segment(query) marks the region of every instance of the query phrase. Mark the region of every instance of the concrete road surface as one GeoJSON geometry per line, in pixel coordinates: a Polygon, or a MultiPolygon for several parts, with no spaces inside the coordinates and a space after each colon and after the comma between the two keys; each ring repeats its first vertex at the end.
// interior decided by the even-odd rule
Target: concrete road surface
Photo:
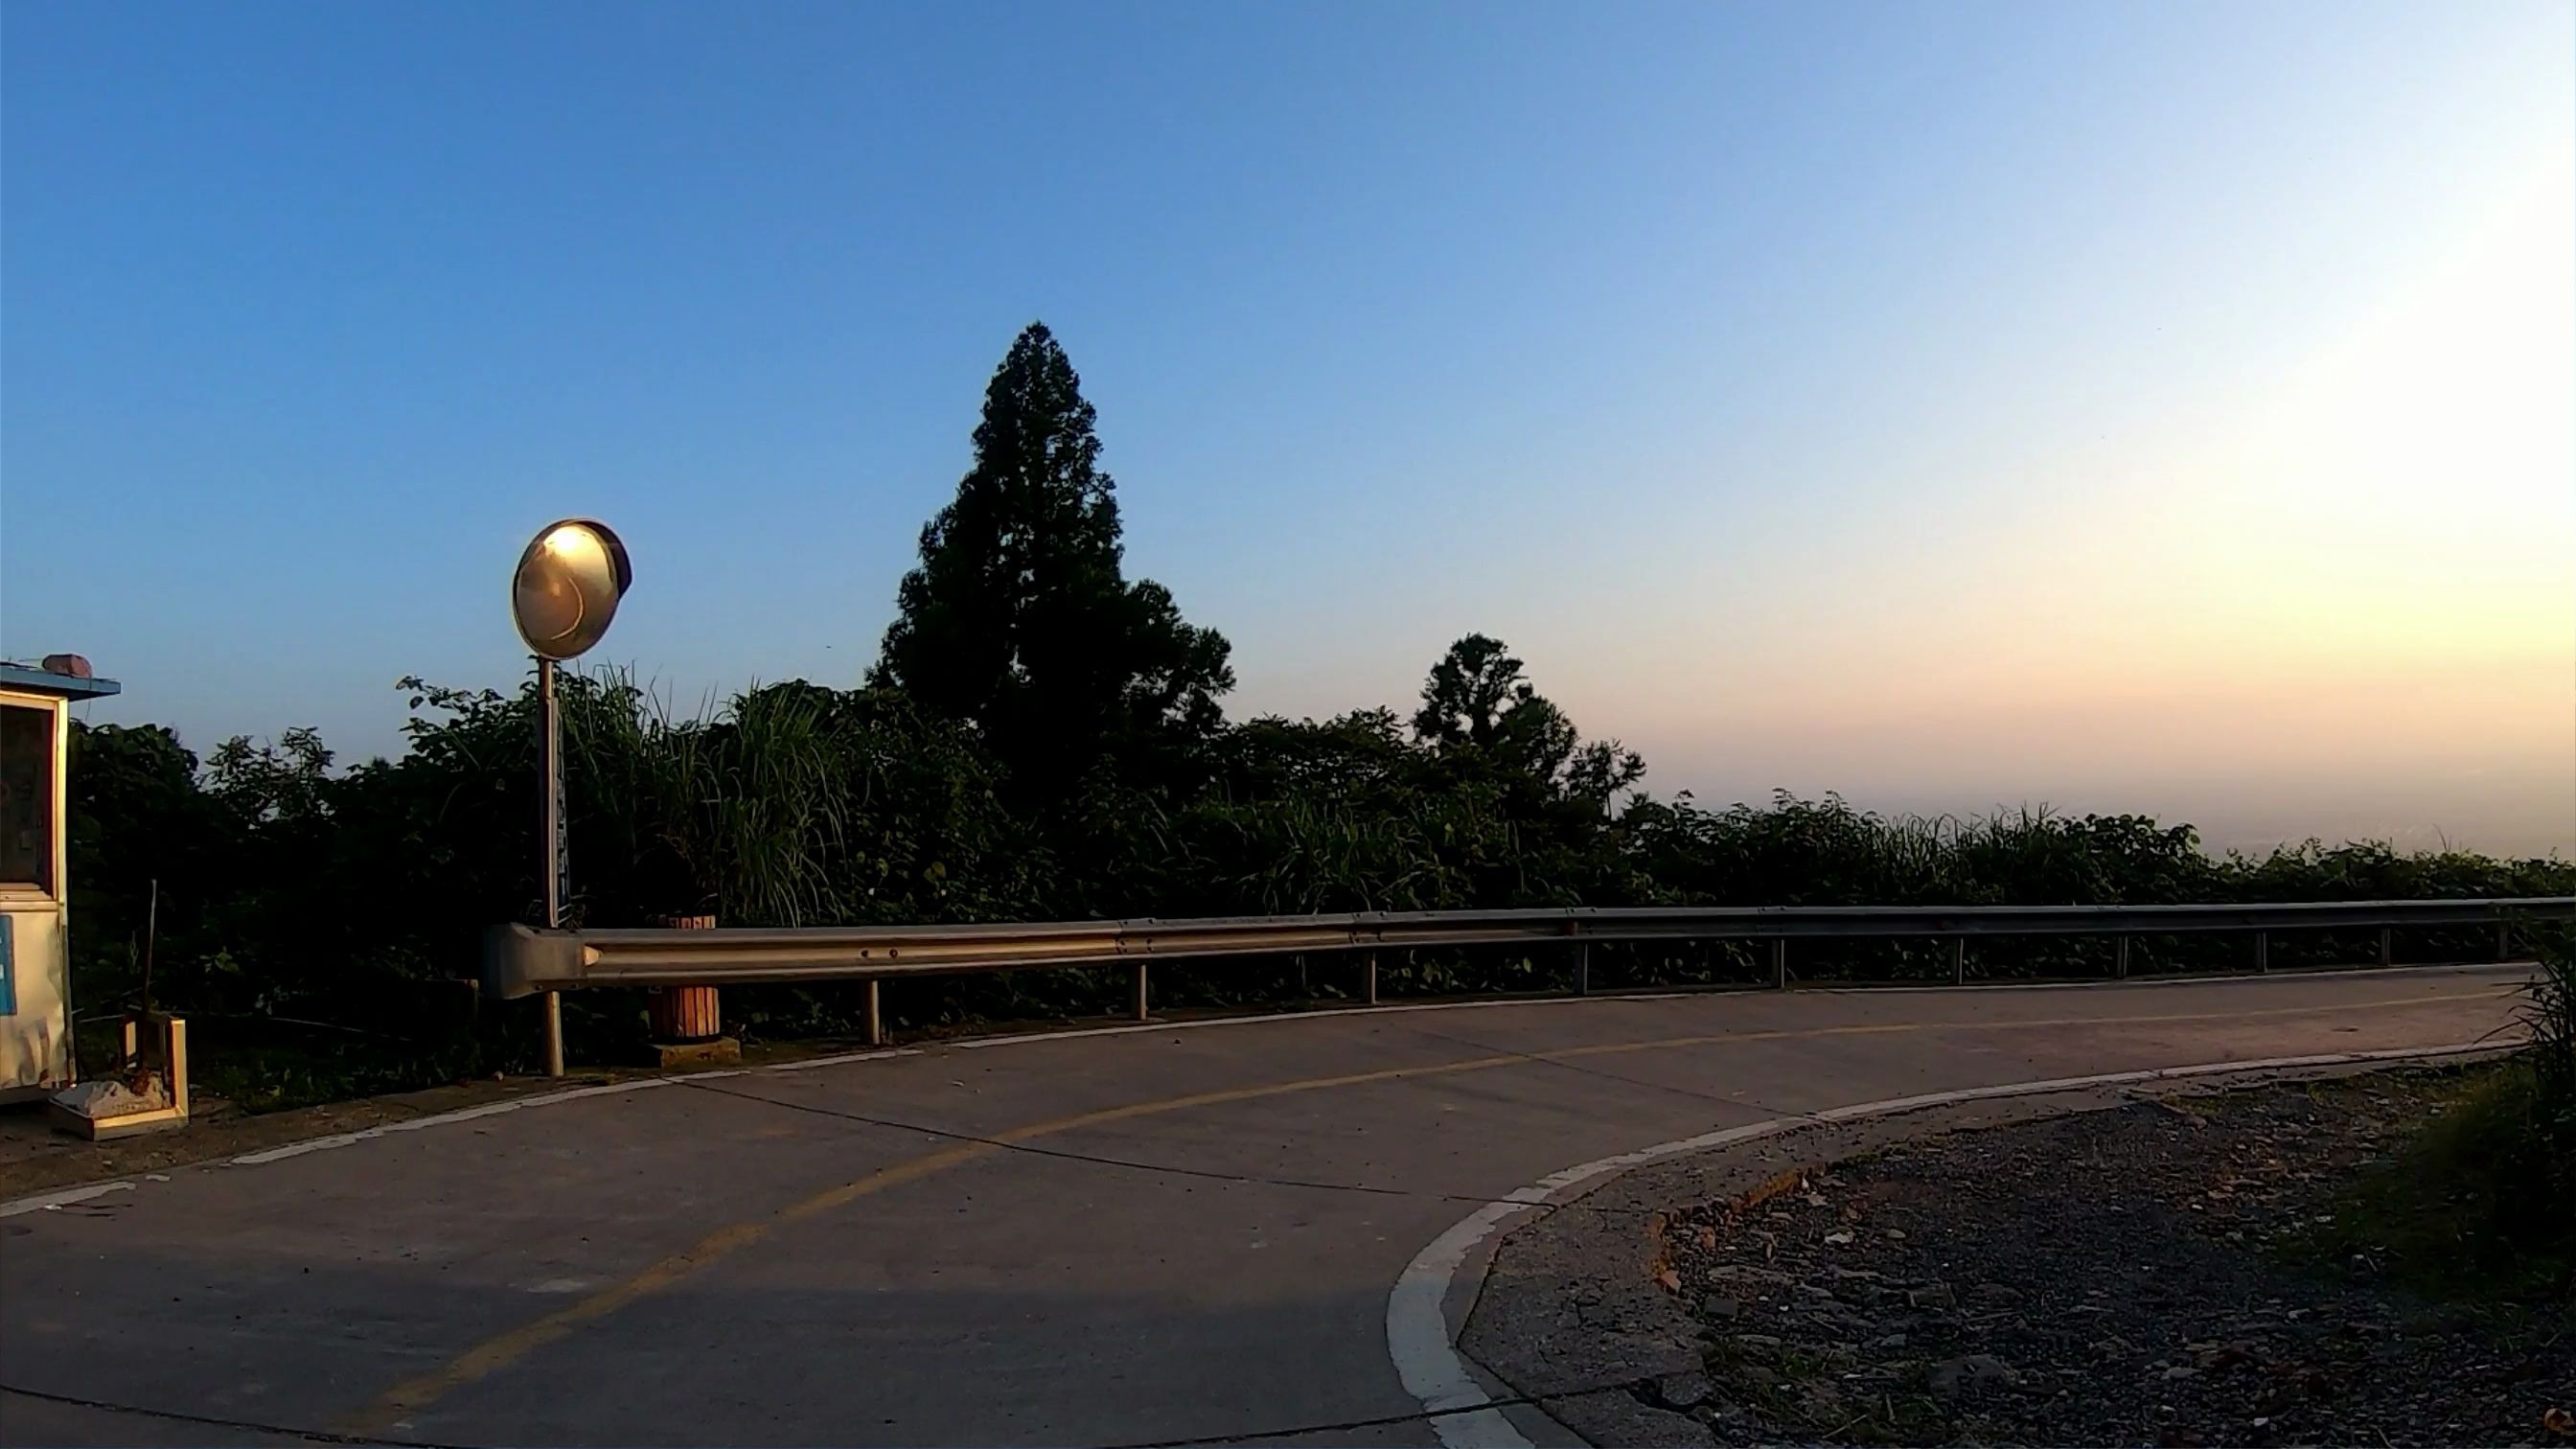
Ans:
{"type": "Polygon", "coordinates": [[[2155,1067],[2470,1043],[2508,1023],[2521,968],[2451,968],[2083,988],[1759,993],[1388,1009],[967,1044],[518,1100],[390,1132],[302,1144],[77,1197],[0,1206],[0,1442],[274,1443],[314,1434],[437,1444],[1076,1444],[1549,1442],[1561,1433],[1529,1412],[1434,1415],[1423,1400],[1477,1266],[1452,1227],[1567,1166],[1723,1128],[1918,1094],[2155,1067]],[[1389,1318],[1400,1278],[1431,1311],[1389,1318]]]}

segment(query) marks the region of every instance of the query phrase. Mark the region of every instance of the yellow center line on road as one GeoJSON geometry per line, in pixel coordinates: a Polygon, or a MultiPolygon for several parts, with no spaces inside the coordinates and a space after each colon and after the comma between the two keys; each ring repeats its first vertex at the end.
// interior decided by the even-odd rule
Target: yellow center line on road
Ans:
{"type": "Polygon", "coordinates": [[[1007,1150],[1012,1146],[1087,1128],[1176,1112],[1317,1091],[1453,1075],[1562,1060],[1726,1044],[1852,1036],[2104,1026],[2150,1026],[2324,1015],[2497,999],[2519,994],[2509,987],[2321,1005],[2194,1013],[1865,1024],[1704,1034],[1506,1054],[1203,1092],[1101,1109],[1016,1127],[875,1172],[792,1203],[766,1218],[730,1224],[621,1281],[564,1308],[486,1340],[435,1371],[398,1383],[346,1423],[347,1433],[380,1435],[465,1385],[473,1384],[576,1330],[761,1240],[778,1227],[826,1213],[861,1199],[1007,1150]]]}

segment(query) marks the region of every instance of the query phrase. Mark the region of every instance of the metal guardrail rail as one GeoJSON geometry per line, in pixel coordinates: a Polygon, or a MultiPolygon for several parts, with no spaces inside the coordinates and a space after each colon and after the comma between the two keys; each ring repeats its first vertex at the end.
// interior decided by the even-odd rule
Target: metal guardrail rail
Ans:
{"type": "MultiPolygon", "coordinates": [[[[487,940],[483,988],[495,999],[598,986],[697,986],[890,978],[1124,963],[1134,967],[1136,1013],[1145,1014],[1147,962],[1243,955],[1380,951],[1438,947],[1562,944],[1575,948],[1577,992],[1588,986],[1588,944],[1595,942],[1770,940],[1775,985],[1786,985],[1785,946],[1790,939],[1936,938],[1953,942],[1954,979],[1964,979],[1964,944],[1971,937],[2053,935],[2118,937],[2123,976],[2130,936],[2220,932],[2254,932],[2258,967],[2265,963],[2272,931],[2380,929],[2382,962],[2388,961],[2390,929],[2493,925],[2502,955],[2513,925],[2576,918],[2576,896],[2503,899],[2099,906],[1577,908],[851,928],[542,930],[516,924],[494,928],[487,940]]],[[[1369,999],[1375,998],[1372,956],[1369,999]]]]}

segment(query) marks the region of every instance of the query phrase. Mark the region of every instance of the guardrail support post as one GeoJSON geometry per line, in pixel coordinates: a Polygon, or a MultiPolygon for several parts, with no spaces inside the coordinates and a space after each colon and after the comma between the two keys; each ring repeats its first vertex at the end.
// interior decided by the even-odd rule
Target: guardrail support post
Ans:
{"type": "Polygon", "coordinates": [[[867,1046],[875,1047],[884,1045],[885,1039],[881,1002],[881,982],[871,977],[866,983],[865,1000],[865,1033],[867,1046]]]}
{"type": "Polygon", "coordinates": [[[1953,936],[1950,941],[1953,985],[1963,985],[1966,979],[1965,962],[1965,941],[1963,936],[1953,936]]]}
{"type": "Polygon", "coordinates": [[[561,1011],[561,993],[547,990],[543,995],[544,1066],[548,1078],[562,1078],[566,1073],[561,1011]]]}
{"type": "Polygon", "coordinates": [[[1148,964],[1139,960],[1133,967],[1132,1007],[1134,1020],[1141,1022],[1149,1020],[1149,987],[1148,964]]]}
{"type": "Polygon", "coordinates": [[[2511,923],[2509,919],[2500,919],[2498,923],[2497,940],[2497,959],[2501,961],[2510,959],[2511,923]]]}
{"type": "Polygon", "coordinates": [[[2255,940],[2255,968],[2258,974],[2269,972],[2268,949],[2269,932],[2257,932],[2255,940]]]}
{"type": "Polygon", "coordinates": [[[1373,951],[1364,954],[1364,996],[1365,1004],[1374,1006],[1379,1003],[1378,969],[1377,953],[1373,951]]]}
{"type": "Polygon", "coordinates": [[[1786,989],[1788,982],[1787,957],[1787,942],[1785,937],[1774,937],[1771,943],[1772,983],[1773,989],[1786,989]]]}
{"type": "Polygon", "coordinates": [[[1573,985],[1574,994],[1580,996],[1589,994],[1590,941],[1578,938],[1575,945],[1575,955],[1573,985]]]}
{"type": "Polygon", "coordinates": [[[2391,928],[2382,926],[2379,933],[2379,966],[2386,967],[2393,965],[2393,932],[2391,928]]]}
{"type": "Polygon", "coordinates": [[[2124,934],[2115,937],[2114,979],[2126,979],[2129,972],[2130,937],[2124,934]]]}

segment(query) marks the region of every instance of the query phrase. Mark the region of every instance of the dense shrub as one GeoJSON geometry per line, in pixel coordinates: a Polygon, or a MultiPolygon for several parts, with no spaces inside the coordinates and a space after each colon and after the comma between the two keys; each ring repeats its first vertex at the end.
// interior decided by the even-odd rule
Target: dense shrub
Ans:
{"type": "MultiPolygon", "coordinates": [[[[2192,831],[2134,816],[2070,817],[2034,810],[1975,820],[1879,818],[1832,797],[1710,809],[1685,799],[1596,800],[1552,757],[1535,761],[1411,734],[1386,710],[1322,721],[1253,720],[1216,737],[1194,789],[1143,790],[1101,778],[1072,802],[1030,819],[1004,809],[1004,776],[970,728],[926,717],[893,689],[834,690],[800,682],[753,689],[705,717],[677,718],[630,679],[612,672],[565,677],[573,922],[623,926],[709,912],[734,925],[802,925],[1580,905],[2101,903],[2557,894],[2576,888],[2568,863],[2309,843],[2256,856],[2207,854],[2192,831]]],[[[166,728],[76,727],[72,770],[76,999],[95,1015],[137,995],[145,915],[158,882],[154,997],[215,1019],[316,1021],[417,1050],[447,1071],[514,1059],[526,1044],[478,1033],[449,980],[472,976],[483,928],[536,914],[534,693],[440,690],[416,684],[406,751],[342,771],[308,730],[265,744],[224,741],[201,766],[166,728]]],[[[1083,973],[1031,973],[904,986],[893,1006],[912,1022],[1102,1009],[1118,983],[1083,973]]],[[[1328,963],[1238,961],[1164,974],[1166,1000],[1233,1004],[1341,993],[1351,973],[1328,963]]],[[[1388,990],[1446,991],[1541,988],[1561,981],[1564,961],[1472,953],[1383,963],[1388,990]]],[[[1752,978],[1761,967],[1740,948],[1601,948],[1594,973],[1603,982],[1752,978]]],[[[736,993],[728,1015],[755,1033],[841,1031],[855,1020],[853,992],[782,989],[736,993]]],[[[1924,944],[1800,948],[1802,977],[1946,972],[1946,957],[1924,944]]],[[[2103,943],[1981,944],[1979,974],[2101,969],[2103,943]]],[[[2241,940],[2141,941],[2137,970],[2241,961],[2241,940]]],[[[581,1000],[576,1030],[631,1034],[631,1000],[581,1000]]],[[[2415,956],[2481,952],[2492,937],[2457,933],[2409,940],[2415,956]]],[[[2365,958],[2376,940],[2318,943],[2316,953],[2365,958]]]]}

